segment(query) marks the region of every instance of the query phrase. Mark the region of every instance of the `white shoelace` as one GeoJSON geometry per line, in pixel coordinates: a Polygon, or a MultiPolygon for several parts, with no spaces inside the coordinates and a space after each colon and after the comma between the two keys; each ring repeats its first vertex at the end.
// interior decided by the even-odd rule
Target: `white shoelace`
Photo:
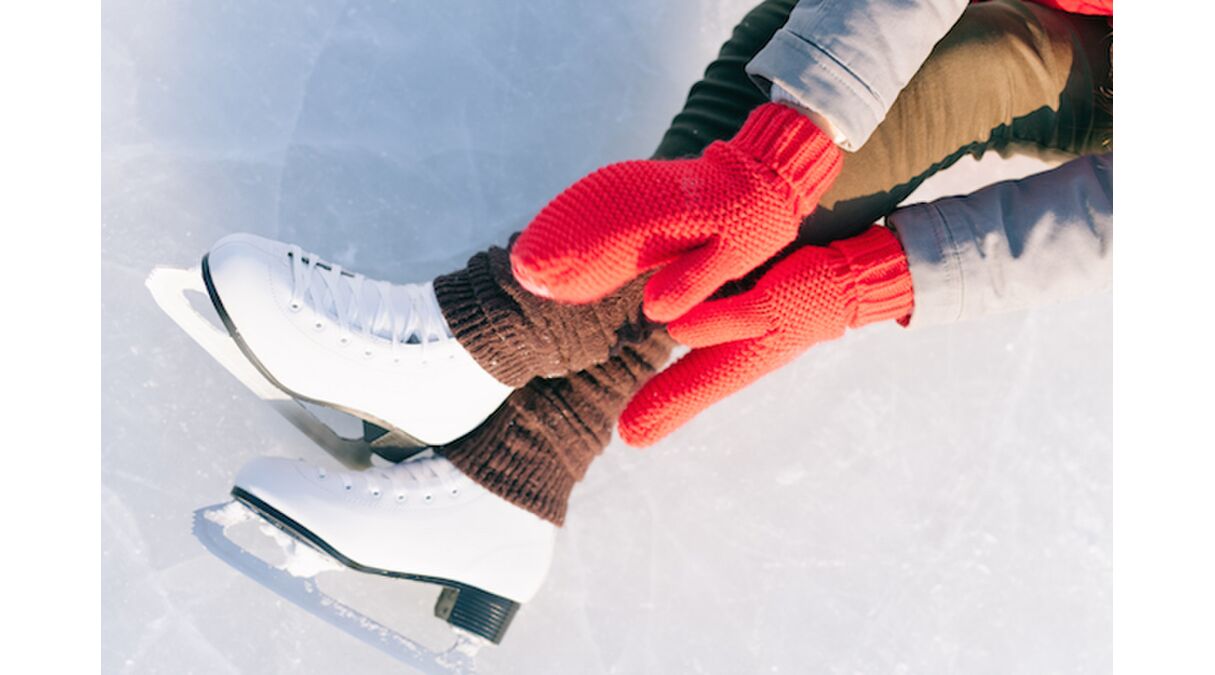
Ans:
{"type": "MultiPolygon", "coordinates": [[[[462,474],[453,469],[444,474],[434,470],[435,463],[442,460],[437,458],[405,461],[388,468],[373,468],[357,474],[366,481],[368,493],[377,498],[389,492],[393,493],[397,502],[402,503],[408,501],[410,494],[421,492],[421,498],[424,503],[431,503],[437,494],[446,494],[452,497],[458,496],[460,491],[460,483],[464,482],[462,474]]],[[[354,486],[354,475],[340,471],[334,477],[341,481],[345,490],[352,490],[354,486]]],[[[326,480],[331,475],[322,467],[317,467],[317,477],[326,480]]]]}
{"type": "Polygon", "coordinates": [[[292,245],[289,249],[293,279],[290,308],[299,312],[307,298],[311,300],[315,309],[335,321],[339,331],[339,339],[344,345],[356,329],[369,338],[376,337],[389,340],[394,359],[399,344],[420,343],[424,354],[427,344],[449,338],[451,334],[434,299],[432,284],[392,284],[386,281],[369,280],[363,275],[346,271],[339,265],[326,262],[292,245]],[[364,298],[365,291],[371,292],[364,298]]]}

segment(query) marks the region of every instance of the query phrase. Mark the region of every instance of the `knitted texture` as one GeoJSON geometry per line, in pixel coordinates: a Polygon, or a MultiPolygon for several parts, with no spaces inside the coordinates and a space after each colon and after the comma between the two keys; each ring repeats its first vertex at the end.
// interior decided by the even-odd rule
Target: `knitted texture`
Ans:
{"type": "Polygon", "coordinates": [[[609,444],[615,420],[633,393],[666,362],[674,343],[660,330],[640,342],[624,344],[604,363],[565,378],[535,379],[511,394],[500,409],[472,433],[440,450],[458,469],[489,491],[558,525],[563,524],[571,489],[585,474],[590,463],[609,444]]]}
{"type": "Polygon", "coordinates": [[[666,327],[673,338],[694,349],[644,386],[630,402],[620,418],[620,434],[630,445],[643,446],[656,442],[717,401],[741,389],[793,359],[814,344],[842,336],[846,329],[884,320],[907,318],[913,307],[911,279],[905,254],[891,230],[875,226],[858,236],[823,247],[809,246],[799,249],[772,267],[749,292],[703,303],[666,327]]]}
{"type": "Polygon", "coordinates": [[[595,303],[580,305],[561,304],[535,296],[522,288],[512,276],[508,251],[493,246],[488,251],[475,254],[463,269],[437,278],[434,287],[439,306],[456,339],[484,369],[504,384],[518,389],[534,377],[557,377],[604,362],[621,340],[635,340],[647,331],[641,309],[644,279],[635,280],[611,296],[595,303]]]}
{"type": "Polygon", "coordinates": [[[660,267],[644,288],[644,312],[652,321],[669,322],[708,297],[725,282],[742,277],[795,239],[801,220],[810,212],[841,169],[842,153],[812,122],[790,107],[767,103],[755,109],[732,140],[712,143],[699,159],[631,161],[610,165],[588,175],[554,198],[532,221],[511,248],[513,272],[524,288],[538,295],[565,302],[584,303],[600,299],[646,271],[660,267]]]}

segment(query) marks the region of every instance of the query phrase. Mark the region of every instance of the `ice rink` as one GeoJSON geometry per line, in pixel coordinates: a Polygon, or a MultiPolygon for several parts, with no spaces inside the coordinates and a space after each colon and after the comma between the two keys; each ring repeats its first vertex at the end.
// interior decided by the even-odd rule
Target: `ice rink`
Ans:
{"type": "MultiPolygon", "coordinates": [[[[193,510],[225,500],[237,468],[257,455],[327,458],[214,362],[157,309],[143,283],[154,265],[190,266],[223,234],[246,230],[291,242],[373,277],[419,282],[462,265],[469,255],[518,231],[553,194],[599,164],[649,155],[692,84],[752,3],[746,0],[459,2],[106,1],[102,17],[102,671],[108,673],[399,673],[401,665],[271,594],[206,552],[190,532],[193,510]]],[[[870,327],[818,348],[644,452],[614,442],[575,490],[550,577],[536,599],[522,608],[503,644],[480,653],[482,673],[1101,673],[1111,668],[1111,298],[1107,295],[975,323],[908,331],[892,324],[870,327]]],[[[336,597],[419,641],[441,645],[448,629],[431,615],[434,588],[350,574],[320,581],[336,597]]],[[[1045,167],[1036,159],[962,161],[915,197],[950,194],[1045,167]]]]}

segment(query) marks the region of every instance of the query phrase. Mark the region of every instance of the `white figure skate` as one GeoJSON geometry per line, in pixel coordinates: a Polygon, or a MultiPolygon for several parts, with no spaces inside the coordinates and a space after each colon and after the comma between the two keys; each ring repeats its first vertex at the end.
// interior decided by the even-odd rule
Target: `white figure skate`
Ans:
{"type": "Polygon", "coordinates": [[[443,457],[432,456],[356,472],[335,472],[298,460],[271,458],[255,459],[240,470],[231,493],[235,499],[287,533],[349,568],[368,573],[443,586],[435,613],[452,625],[496,643],[500,641],[519,606],[534,597],[549,569],[556,526],[494,495],[466,477],[443,457]]]}
{"type": "Polygon", "coordinates": [[[290,245],[243,233],[221,239],[203,259],[200,269],[155,268],[146,282],[159,306],[222,365],[347,467],[366,468],[372,452],[397,462],[428,446],[446,444],[473,429],[499,406],[511,390],[484,371],[453,338],[438,307],[431,284],[392,284],[353,274],[290,245]],[[363,421],[363,438],[339,436],[304,404],[315,404],[353,415],[363,421]],[[205,293],[223,329],[189,304],[188,293],[205,293]]]}

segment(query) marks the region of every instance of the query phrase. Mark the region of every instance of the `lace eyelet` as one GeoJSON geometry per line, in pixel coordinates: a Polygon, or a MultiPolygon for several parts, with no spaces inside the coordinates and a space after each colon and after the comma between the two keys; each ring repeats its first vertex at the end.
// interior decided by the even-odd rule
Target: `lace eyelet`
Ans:
{"type": "Polygon", "coordinates": [[[373,357],[373,352],[369,350],[365,350],[364,353],[364,358],[369,359],[373,357]]]}
{"type": "Polygon", "coordinates": [[[375,489],[370,491],[371,495],[374,497],[379,498],[381,495],[381,491],[377,489],[375,489]]]}
{"type": "Polygon", "coordinates": [[[294,302],[289,303],[288,308],[293,312],[299,312],[302,308],[302,304],[298,302],[294,302]]]}
{"type": "Polygon", "coordinates": [[[319,331],[323,330],[325,325],[321,322],[316,322],[314,325],[314,330],[319,331]]]}
{"type": "Polygon", "coordinates": [[[397,496],[396,494],[396,501],[399,503],[404,503],[406,499],[406,495],[402,494],[398,494],[397,496]]]}
{"type": "Polygon", "coordinates": [[[344,336],[339,338],[339,344],[343,346],[346,346],[349,342],[349,338],[348,338],[344,336]]]}
{"type": "Polygon", "coordinates": [[[347,491],[351,491],[353,486],[349,484],[348,484],[344,486],[344,489],[347,491]]]}
{"type": "Polygon", "coordinates": [[[430,494],[426,494],[424,497],[424,501],[428,503],[432,501],[434,496],[430,494]]]}

